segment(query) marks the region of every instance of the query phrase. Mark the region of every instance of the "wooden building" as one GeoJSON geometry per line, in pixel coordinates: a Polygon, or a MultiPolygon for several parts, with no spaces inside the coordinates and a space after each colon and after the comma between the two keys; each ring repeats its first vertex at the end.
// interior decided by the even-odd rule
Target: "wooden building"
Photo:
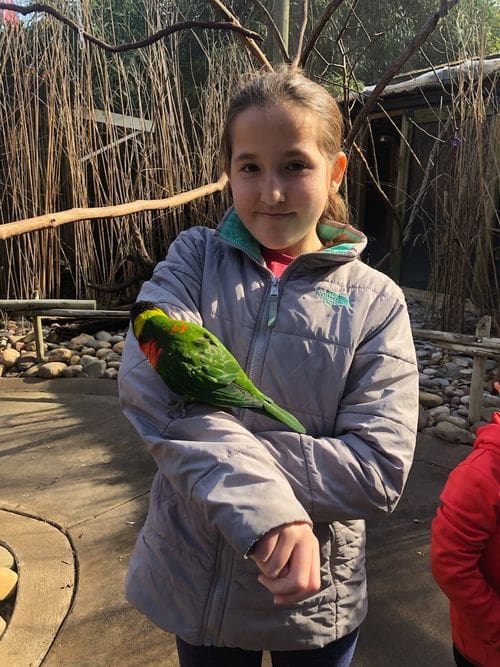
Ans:
{"type": "MultiPolygon", "coordinates": [[[[478,60],[470,60],[398,77],[385,90],[350,156],[348,195],[354,223],[367,234],[369,241],[365,260],[393,277],[401,286],[428,289],[431,283],[445,293],[445,281],[453,281],[458,269],[464,275],[464,299],[474,289],[495,291],[498,304],[499,216],[500,129],[499,120],[500,56],[478,60]]],[[[369,86],[356,97],[351,111],[355,116],[357,107],[373,88],[369,86]]]]}

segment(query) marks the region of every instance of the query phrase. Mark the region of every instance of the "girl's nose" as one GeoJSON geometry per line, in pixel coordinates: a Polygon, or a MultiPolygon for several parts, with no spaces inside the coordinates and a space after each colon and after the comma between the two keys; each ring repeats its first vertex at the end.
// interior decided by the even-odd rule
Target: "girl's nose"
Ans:
{"type": "Polygon", "coordinates": [[[277,179],[266,179],[261,188],[260,199],[264,204],[271,206],[285,201],[286,198],[283,184],[277,179]]]}

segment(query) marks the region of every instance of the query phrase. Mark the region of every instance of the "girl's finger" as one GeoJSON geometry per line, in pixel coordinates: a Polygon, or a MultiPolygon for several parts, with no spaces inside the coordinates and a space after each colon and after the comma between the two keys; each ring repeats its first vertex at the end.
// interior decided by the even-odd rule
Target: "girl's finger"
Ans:
{"type": "Polygon", "coordinates": [[[260,564],[265,564],[269,559],[273,553],[279,538],[279,533],[270,532],[262,537],[258,542],[250,556],[250,558],[257,562],[260,569],[260,564]]]}

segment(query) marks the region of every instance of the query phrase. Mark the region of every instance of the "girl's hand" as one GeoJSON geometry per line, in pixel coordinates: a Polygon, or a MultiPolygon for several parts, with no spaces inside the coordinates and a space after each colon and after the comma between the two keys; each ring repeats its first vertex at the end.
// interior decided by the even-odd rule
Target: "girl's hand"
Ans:
{"type": "Polygon", "coordinates": [[[251,556],[261,571],[258,581],[274,594],[274,602],[278,605],[287,605],[299,602],[309,597],[318,591],[320,587],[320,568],[319,545],[310,525],[306,523],[295,523],[285,525],[274,529],[262,537],[258,542],[251,556]]]}

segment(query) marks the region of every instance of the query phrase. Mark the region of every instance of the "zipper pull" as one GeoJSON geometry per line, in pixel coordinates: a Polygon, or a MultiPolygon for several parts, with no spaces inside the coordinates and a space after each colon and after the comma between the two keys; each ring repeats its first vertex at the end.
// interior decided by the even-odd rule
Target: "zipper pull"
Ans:
{"type": "Polygon", "coordinates": [[[278,296],[279,286],[279,277],[273,276],[269,299],[268,327],[273,327],[275,323],[277,315],[278,296]]]}

